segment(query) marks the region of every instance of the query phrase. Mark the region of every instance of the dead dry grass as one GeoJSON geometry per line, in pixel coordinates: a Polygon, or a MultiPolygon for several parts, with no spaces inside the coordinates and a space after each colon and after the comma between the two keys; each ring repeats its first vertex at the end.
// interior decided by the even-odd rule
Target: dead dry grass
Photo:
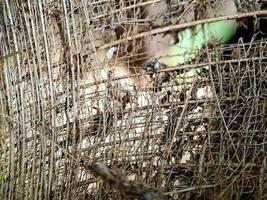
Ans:
{"type": "MultiPolygon", "coordinates": [[[[150,74],[142,70],[142,63],[148,52],[143,52],[142,39],[151,34],[183,28],[206,22],[202,20],[187,24],[176,25],[169,24],[169,20],[182,13],[196,1],[172,1],[172,10],[155,19],[143,19],[144,6],[157,1],[80,1],[64,1],[60,3],[53,1],[34,2],[24,1],[19,3],[6,0],[1,7],[0,14],[3,19],[0,38],[1,66],[1,103],[2,115],[0,148],[2,147],[8,170],[6,179],[2,184],[4,199],[125,199],[118,190],[113,190],[86,167],[99,162],[112,169],[119,180],[133,180],[145,187],[161,191],[171,199],[265,199],[267,191],[266,161],[267,65],[267,38],[255,36],[248,41],[239,40],[233,44],[203,50],[198,59],[174,68],[167,68],[154,75],[154,80],[150,79],[150,74]],[[113,60],[109,61],[105,58],[105,48],[117,45],[118,51],[113,60]],[[116,72],[110,75],[110,68],[123,65],[128,70],[120,77],[116,72]],[[164,28],[156,28],[148,31],[152,21],[163,19],[164,28]],[[171,79],[161,85],[155,83],[162,73],[168,73],[171,79]],[[190,70],[197,70],[198,74],[188,75],[190,70]],[[148,81],[143,85],[138,83],[142,80],[148,81]]],[[[266,15],[266,11],[249,11],[244,14],[233,16],[231,18],[255,17],[255,26],[266,15]]]]}

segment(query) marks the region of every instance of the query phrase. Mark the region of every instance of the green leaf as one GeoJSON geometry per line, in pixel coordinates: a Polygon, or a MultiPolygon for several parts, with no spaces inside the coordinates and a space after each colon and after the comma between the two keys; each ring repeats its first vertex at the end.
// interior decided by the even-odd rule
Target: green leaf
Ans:
{"type": "Polygon", "coordinates": [[[223,20],[225,21],[220,21],[206,24],[202,25],[198,25],[193,29],[187,29],[178,33],[179,43],[175,44],[168,49],[167,56],[158,59],[160,62],[169,66],[177,66],[178,64],[182,64],[187,62],[195,58],[204,44],[213,39],[220,42],[222,44],[228,43],[233,37],[236,31],[237,24],[235,20],[223,20]]]}

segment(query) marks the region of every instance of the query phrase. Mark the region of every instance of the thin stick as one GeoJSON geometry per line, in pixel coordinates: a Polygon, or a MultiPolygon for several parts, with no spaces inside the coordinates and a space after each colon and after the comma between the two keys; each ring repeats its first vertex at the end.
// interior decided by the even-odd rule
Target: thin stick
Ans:
{"type": "Polygon", "coordinates": [[[149,31],[143,32],[140,33],[132,36],[129,36],[125,38],[108,43],[98,48],[101,50],[112,47],[124,42],[149,36],[150,35],[162,33],[167,32],[173,30],[177,30],[191,27],[202,24],[220,21],[226,20],[239,19],[255,16],[263,16],[267,15],[267,10],[261,10],[263,11],[258,11],[245,13],[237,14],[233,15],[225,16],[214,18],[199,20],[191,22],[180,24],[173,25],[157,28],[149,31]]]}

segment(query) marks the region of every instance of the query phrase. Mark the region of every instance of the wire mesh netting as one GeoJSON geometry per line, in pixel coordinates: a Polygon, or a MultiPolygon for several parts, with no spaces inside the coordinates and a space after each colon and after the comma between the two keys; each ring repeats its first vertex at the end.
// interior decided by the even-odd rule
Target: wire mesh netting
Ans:
{"type": "MultiPolygon", "coordinates": [[[[147,185],[160,190],[165,194],[167,199],[267,199],[266,173],[267,123],[267,51],[266,28],[263,7],[264,3],[245,1],[239,1],[239,12],[245,12],[247,17],[231,16],[239,19],[246,34],[239,32],[229,45],[218,45],[213,41],[201,49],[197,58],[175,67],[167,67],[155,72],[148,72],[142,67],[153,58],[149,45],[153,46],[151,38],[161,34],[169,38],[175,33],[191,26],[188,18],[194,13],[194,20],[200,20],[206,17],[203,10],[214,1],[193,1],[189,0],[165,1],[106,0],[96,1],[6,1],[0,2],[1,84],[0,183],[1,199],[133,199],[137,197],[126,197],[98,178],[81,164],[100,162],[113,169],[116,176],[147,185]],[[175,26],[187,22],[187,26],[175,26]]],[[[142,196],[138,199],[154,199],[142,196]]]]}

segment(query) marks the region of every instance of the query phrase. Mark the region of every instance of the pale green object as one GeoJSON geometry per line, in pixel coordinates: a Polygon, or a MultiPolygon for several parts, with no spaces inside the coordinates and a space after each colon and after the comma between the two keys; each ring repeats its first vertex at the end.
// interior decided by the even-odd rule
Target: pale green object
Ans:
{"type": "Polygon", "coordinates": [[[236,31],[237,24],[235,20],[226,20],[222,21],[214,22],[202,25],[198,25],[193,29],[187,29],[178,33],[179,43],[175,44],[168,49],[166,53],[167,56],[158,59],[160,63],[163,63],[170,67],[185,63],[195,58],[199,54],[199,50],[210,40],[214,39],[222,44],[228,43],[233,37],[236,31]]]}

